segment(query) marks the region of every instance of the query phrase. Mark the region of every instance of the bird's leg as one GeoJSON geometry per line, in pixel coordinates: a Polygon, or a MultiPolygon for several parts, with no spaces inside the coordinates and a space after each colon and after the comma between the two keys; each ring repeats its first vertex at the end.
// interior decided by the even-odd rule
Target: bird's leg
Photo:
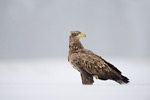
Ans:
{"type": "Polygon", "coordinates": [[[88,84],[86,85],[93,84],[94,80],[93,82],[93,76],[85,71],[83,68],[81,68],[77,61],[73,62],[75,63],[75,66],[77,66],[77,70],[81,73],[82,84],[86,84],[84,85],[88,84]]]}
{"type": "Polygon", "coordinates": [[[88,84],[86,85],[93,84],[94,80],[93,82],[93,76],[83,72],[81,74],[82,84],[86,84],[84,85],[88,84]]]}

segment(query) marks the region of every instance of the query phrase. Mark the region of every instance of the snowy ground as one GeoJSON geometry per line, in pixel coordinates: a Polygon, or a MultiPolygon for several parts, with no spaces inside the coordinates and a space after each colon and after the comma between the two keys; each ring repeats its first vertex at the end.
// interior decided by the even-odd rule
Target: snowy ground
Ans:
{"type": "Polygon", "coordinates": [[[100,81],[95,79],[95,83],[92,85],[82,85],[81,82],[80,74],[74,69],[72,67],[67,61],[66,59],[43,59],[39,60],[24,60],[4,61],[0,61],[0,100],[150,100],[150,59],[106,59],[115,65],[124,73],[122,74],[126,76],[130,79],[130,83],[126,85],[120,85],[113,81],[100,81]]]}

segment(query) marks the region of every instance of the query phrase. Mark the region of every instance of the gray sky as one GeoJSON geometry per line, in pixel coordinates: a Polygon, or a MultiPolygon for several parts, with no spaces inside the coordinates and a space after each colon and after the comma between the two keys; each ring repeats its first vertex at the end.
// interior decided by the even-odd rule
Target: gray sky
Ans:
{"type": "Polygon", "coordinates": [[[68,53],[68,48],[70,31],[77,30],[81,31],[87,35],[87,37],[81,40],[85,48],[89,49],[101,56],[120,57],[150,57],[150,38],[150,0],[87,0],[32,0],[1,0],[0,3],[0,59],[9,59],[30,58],[53,57],[67,57],[68,53]]]}

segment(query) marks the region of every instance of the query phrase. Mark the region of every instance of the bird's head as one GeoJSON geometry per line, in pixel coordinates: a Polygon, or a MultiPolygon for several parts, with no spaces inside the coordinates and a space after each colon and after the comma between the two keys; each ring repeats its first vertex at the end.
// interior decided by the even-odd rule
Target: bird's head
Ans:
{"type": "Polygon", "coordinates": [[[86,35],[85,34],[80,32],[81,31],[71,31],[71,37],[75,39],[80,39],[80,37],[86,37],[86,35]]]}

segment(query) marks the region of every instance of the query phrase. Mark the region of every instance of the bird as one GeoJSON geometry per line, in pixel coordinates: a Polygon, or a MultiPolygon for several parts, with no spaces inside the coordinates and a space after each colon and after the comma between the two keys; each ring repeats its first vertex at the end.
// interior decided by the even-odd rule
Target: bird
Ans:
{"type": "Polygon", "coordinates": [[[86,37],[86,35],[85,34],[80,32],[81,31],[71,31],[71,34],[69,38],[69,46],[68,61],[72,64],[73,68],[74,68],[80,72],[82,83],[84,85],[92,85],[94,82],[93,78],[95,77],[96,79],[105,80],[112,80],[120,84],[125,84],[129,83],[129,79],[125,76],[123,76],[121,71],[117,69],[114,65],[108,62],[100,56],[96,55],[96,54],[89,50],[84,48],[80,41],[81,36],[82,37],[86,37]]]}

